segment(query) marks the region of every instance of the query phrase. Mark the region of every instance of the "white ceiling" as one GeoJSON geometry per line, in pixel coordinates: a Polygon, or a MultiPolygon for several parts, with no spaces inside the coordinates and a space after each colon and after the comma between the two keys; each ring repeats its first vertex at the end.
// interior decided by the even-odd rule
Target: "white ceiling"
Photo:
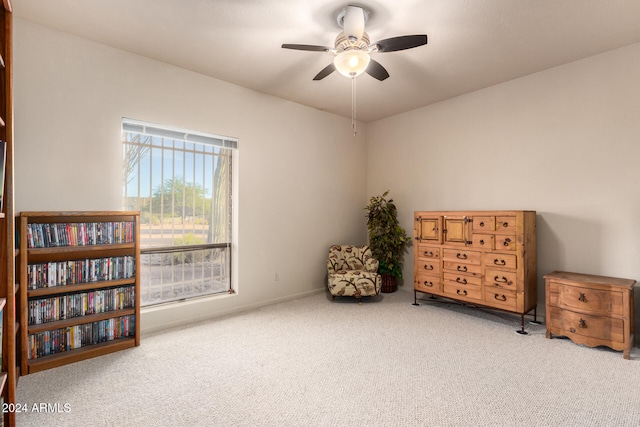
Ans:
{"type": "Polygon", "coordinates": [[[357,78],[357,117],[365,123],[640,41],[640,0],[365,0],[353,3],[342,0],[13,0],[14,16],[259,91],[351,118],[351,81],[336,72],[321,81],[312,81],[313,77],[333,59],[332,54],[281,49],[283,43],[311,44],[331,46],[340,30],[336,20],[337,13],[348,4],[360,5],[370,12],[366,29],[372,41],[408,34],[428,34],[428,44],[411,50],[374,54],[374,58],[387,69],[391,77],[381,82],[365,74],[357,78]]]}

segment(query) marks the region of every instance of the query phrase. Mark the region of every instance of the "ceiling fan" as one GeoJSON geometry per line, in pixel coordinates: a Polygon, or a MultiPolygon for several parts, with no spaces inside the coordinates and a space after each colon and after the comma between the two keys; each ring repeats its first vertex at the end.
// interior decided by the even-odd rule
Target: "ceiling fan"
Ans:
{"type": "Polygon", "coordinates": [[[356,77],[364,72],[381,81],[389,77],[387,70],[378,62],[372,59],[370,54],[392,52],[414,48],[427,44],[427,35],[410,35],[394,37],[381,40],[371,44],[368,34],[364,30],[365,24],[368,19],[368,12],[358,5],[347,5],[337,16],[338,23],[344,30],[338,34],[333,48],[325,46],[298,44],[282,44],[282,48],[289,49],[330,53],[335,55],[334,61],[318,73],[312,80],[320,80],[326,77],[336,70],[347,77],[356,77]]]}

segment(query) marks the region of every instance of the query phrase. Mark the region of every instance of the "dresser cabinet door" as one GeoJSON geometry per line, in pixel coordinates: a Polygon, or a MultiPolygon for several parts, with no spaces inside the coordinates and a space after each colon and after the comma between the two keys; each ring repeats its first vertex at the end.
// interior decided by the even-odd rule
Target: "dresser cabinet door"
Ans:
{"type": "Polygon", "coordinates": [[[442,243],[442,217],[437,216],[435,217],[416,217],[416,239],[420,242],[442,243]]]}
{"type": "Polygon", "coordinates": [[[444,216],[444,222],[443,239],[445,244],[452,244],[466,246],[471,244],[470,235],[471,234],[470,230],[471,220],[466,216],[444,216]]]}

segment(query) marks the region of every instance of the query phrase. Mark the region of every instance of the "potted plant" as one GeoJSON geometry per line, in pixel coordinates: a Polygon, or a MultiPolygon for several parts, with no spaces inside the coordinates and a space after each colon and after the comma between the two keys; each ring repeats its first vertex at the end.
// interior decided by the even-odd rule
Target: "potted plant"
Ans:
{"type": "Polygon", "coordinates": [[[373,255],[379,262],[379,272],[382,277],[382,292],[395,292],[397,288],[397,280],[402,278],[403,257],[412,240],[400,225],[397,216],[397,209],[392,199],[387,200],[388,190],[381,195],[371,197],[369,204],[365,207],[367,220],[369,243],[373,255]]]}

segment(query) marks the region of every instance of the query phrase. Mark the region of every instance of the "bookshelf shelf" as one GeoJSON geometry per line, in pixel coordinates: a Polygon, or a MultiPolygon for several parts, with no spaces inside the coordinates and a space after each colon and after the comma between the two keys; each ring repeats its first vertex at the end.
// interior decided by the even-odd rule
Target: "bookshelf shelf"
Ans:
{"type": "MultiPolygon", "coordinates": [[[[16,323],[15,263],[15,225],[14,221],[13,142],[13,21],[11,0],[4,0],[0,9],[0,145],[0,212],[0,298],[4,298],[6,303],[2,312],[2,337],[1,341],[2,361],[0,386],[2,402],[9,405],[16,403],[16,388],[19,371],[17,364],[16,323]]],[[[8,427],[15,426],[15,413],[9,411],[2,414],[1,424],[8,427]]]]}
{"type": "Polygon", "coordinates": [[[135,278],[128,278],[126,279],[110,280],[96,281],[98,282],[82,283],[69,285],[59,286],[49,288],[31,289],[27,291],[28,295],[28,298],[34,298],[43,297],[60,294],[62,292],[69,292],[67,293],[116,287],[127,285],[134,285],[136,280],[135,278]]]}
{"type": "Polygon", "coordinates": [[[20,350],[19,359],[22,375],[28,374],[139,345],[140,337],[139,254],[139,211],[96,211],[92,212],[21,212],[19,218],[19,244],[20,322],[23,326],[19,333],[20,350]]]}
{"type": "Polygon", "coordinates": [[[33,325],[29,325],[28,332],[31,334],[57,329],[65,328],[73,326],[80,325],[123,316],[135,315],[135,309],[131,308],[132,309],[115,310],[102,313],[92,314],[56,321],[49,322],[33,325]]]}
{"type": "Polygon", "coordinates": [[[77,349],[73,349],[65,352],[47,356],[31,361],[29,368],[29,373],[33,373],[37,372],[96,357],[137,346],[139,344],[134,337],[127,337],[101,343],[89,347],[85,347],[77,349]]]}

